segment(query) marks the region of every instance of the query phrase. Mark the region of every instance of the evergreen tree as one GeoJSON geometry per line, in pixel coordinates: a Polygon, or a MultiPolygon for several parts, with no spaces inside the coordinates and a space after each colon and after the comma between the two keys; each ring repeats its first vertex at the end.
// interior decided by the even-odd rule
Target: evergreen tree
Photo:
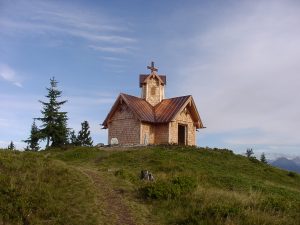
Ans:
{"type": "Polygon", "coordinates": [[[27,150],[38,151],[40,149],[39,145],[40,135],[41,137],[40,132],[37,126],[36,127],[35,118],[31,127],[31,133],[29,139],[28,139],[23,142],[27,143],[27,147],[25,148],[26,152],[27,150]]]}
{"type": "Polygon", "coordinates": [[[254,157],[251,155],[254,155],[253,149],[251,148],[250,148],[246,150],[246,156],[249,158],[254,157]]]}
{"type": "Polygon", "coordinates": [[[78,140],[74,130],[72,130],[69,135],[69,141],[71,145],[77,146],[78,144],[78,140]]]}
{"type": "Polygon", "coordinates": [[[90,128],[88,123],[89,122],[85,121],[80,125],[82,126],[81,131],[79,131],[77,139],[80,146],[92,146],[93,144],[92,137],[91,139],[89,128],[90,128]]]}
{"type": "Polygon", "coordinates": [[[42,123],[40,131],[41,137],[42,139],[46,139],[46,148],[50,147],[50,141],[52,147],[58,147],[63,145],[67,143],[68,132],[67,123],[68,118],[66,112],[60,112],[60,107],[68,101],[57,101],[61,96],[62,91],[57,89],[57,82],[54,77],[50,81],[50,88],[47,88],[48,93],[45,97],[50,101],[47,102],[41,101],[43,108],[41,112],[43,115],[43,117],[37,119],[43,122],[42,123]]]}
{"type": "Polygon", "coordinates": [[[260,161],[267,164],[267,161],[264,153],[262,153],[260,159],[260,161]]]}
{"type": "Polygon", "coordinates": [[[13,142],[14,141],[11,141],[7,148],[7,149],[12,151],[15,150],[15,146],[13,142]]]}

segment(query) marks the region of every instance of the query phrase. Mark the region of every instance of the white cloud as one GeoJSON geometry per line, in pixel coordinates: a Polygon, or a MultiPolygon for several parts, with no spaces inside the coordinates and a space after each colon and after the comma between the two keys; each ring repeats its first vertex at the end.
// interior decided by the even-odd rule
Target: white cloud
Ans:
{"type": "Polygon", "coordinates": [[[4,4],[2,16],[0,14],[0,26],[5,35],[9,37],[40,37],[49,38],[49,41],[64,40],[66,36],[81,39],[83,45],[90,44],[112,44],[119,45],[119,49],[126,47],[127,51],[130,50],[129,46],[136,42],[136,39],[129,36],[128,34],[130,31],[129,26],[123,22],[102,12],[97,11],[97,13],[92,10],[87,11],[82,5],[71,4],[67,3],[58,3],[47,1],[46,2],[34,1],[30,4],[20,0],[10,4],[4,4]]]}
{"type": "Polygon", "coordinates": [[[92,45],[90,46],[89,47],[97,51],[105,52],[114,53],[129,53],[132,48],[126,47],[111,47],[95,46],[92,45]]]}
{"type": "Polygon", "coordinates": [[[263,3],[237,3],[228,14],[219,15],[218,19],[212,20],[209,27],[205,29],[193,27],[198,31],[187,39],[181,40],[175,39],[170,41],[170,46],[183,55],[180,59],[180,67],[176,73],[182,80],[178,93],[184,93],[191,92],[194,96],[204,123],[208,127],[204,133],[213,134],[222,133],[227,135],[224,140],[228,145],[253,144],[291,144],[300,146],[299,128],[300,102],[298,98],[300,87],[299,65],[300,49],[300,7],[290,1],[278,1],[271,2],[267,1],[263,3]],[[249,137],[249,134],[239,135],[243,129],[253,129],[257,131],[249,137]]]}
{"type": "Polygon", "coordinates": [[[19,79],[16,74],[15,70],[8,66],[9,65],[3,64],[0,63],[0,77],[5,80],[9,82],[10,82],[16,86],[21,87],[22,87],[22,85],[19,79]]]}
{"type": "Polygon", "coordinates": [[[120,62],[124,61],[124,59],[116,57],[104,56],[103,56],[100,58],[108,61],[115,61],[120,62]]]}

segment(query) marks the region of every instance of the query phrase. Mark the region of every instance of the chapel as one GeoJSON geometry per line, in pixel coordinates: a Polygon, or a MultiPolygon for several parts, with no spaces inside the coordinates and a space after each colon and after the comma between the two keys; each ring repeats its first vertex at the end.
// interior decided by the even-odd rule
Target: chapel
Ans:
{"type": "Polygon", "coordinates": [[[107,116],[102,124],[104,129],[108,129],[108,144],[131,145],[168,144],[191,145],[196,145],[196,131],[204,127],[192,96],[189,95],[171,98],[165,98],[165,89],[167,82],[166,75],[158,75],[158,71],[153,62],[146,68],[150,70],[150,74],[140,74],[139,79],[139,86],[141,90],[141,96],[138,97],[122,93],[118,96],[107,116]]]}

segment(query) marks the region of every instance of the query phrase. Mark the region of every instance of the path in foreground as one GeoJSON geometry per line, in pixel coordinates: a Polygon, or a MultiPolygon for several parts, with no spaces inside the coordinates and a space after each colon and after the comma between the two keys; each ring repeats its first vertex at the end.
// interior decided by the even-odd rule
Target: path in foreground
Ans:
{"type": "Polygon", "coordinates": [[[88,176],[95,186],[95,189],[99,190],[99,188],[104,195],[105,193],[105,196],[99,197],[101,196],[97,195],[97,201],[99,202],[103,201],[105,207],[104,212],[105,216],[108,220],[109,224],[113,224],[114,220],[116,225],[135,225],[135,222],[134,222],[131,214],[127,207],[122,200],[121,196],[120,195],[117,190],[112,189],[104,180],[98,172],[91,169],[81,168],[81,172],[82,172],[87,176],[88,176]]]}

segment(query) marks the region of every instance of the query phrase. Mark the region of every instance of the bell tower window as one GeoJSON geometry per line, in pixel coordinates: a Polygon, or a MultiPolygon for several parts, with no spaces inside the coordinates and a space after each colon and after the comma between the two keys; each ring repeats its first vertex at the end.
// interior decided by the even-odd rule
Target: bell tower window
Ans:
{"type": "Polygon", "coordinates": [[[151,87],[151,95],[156,95],[156,87],[151,87]]]}

